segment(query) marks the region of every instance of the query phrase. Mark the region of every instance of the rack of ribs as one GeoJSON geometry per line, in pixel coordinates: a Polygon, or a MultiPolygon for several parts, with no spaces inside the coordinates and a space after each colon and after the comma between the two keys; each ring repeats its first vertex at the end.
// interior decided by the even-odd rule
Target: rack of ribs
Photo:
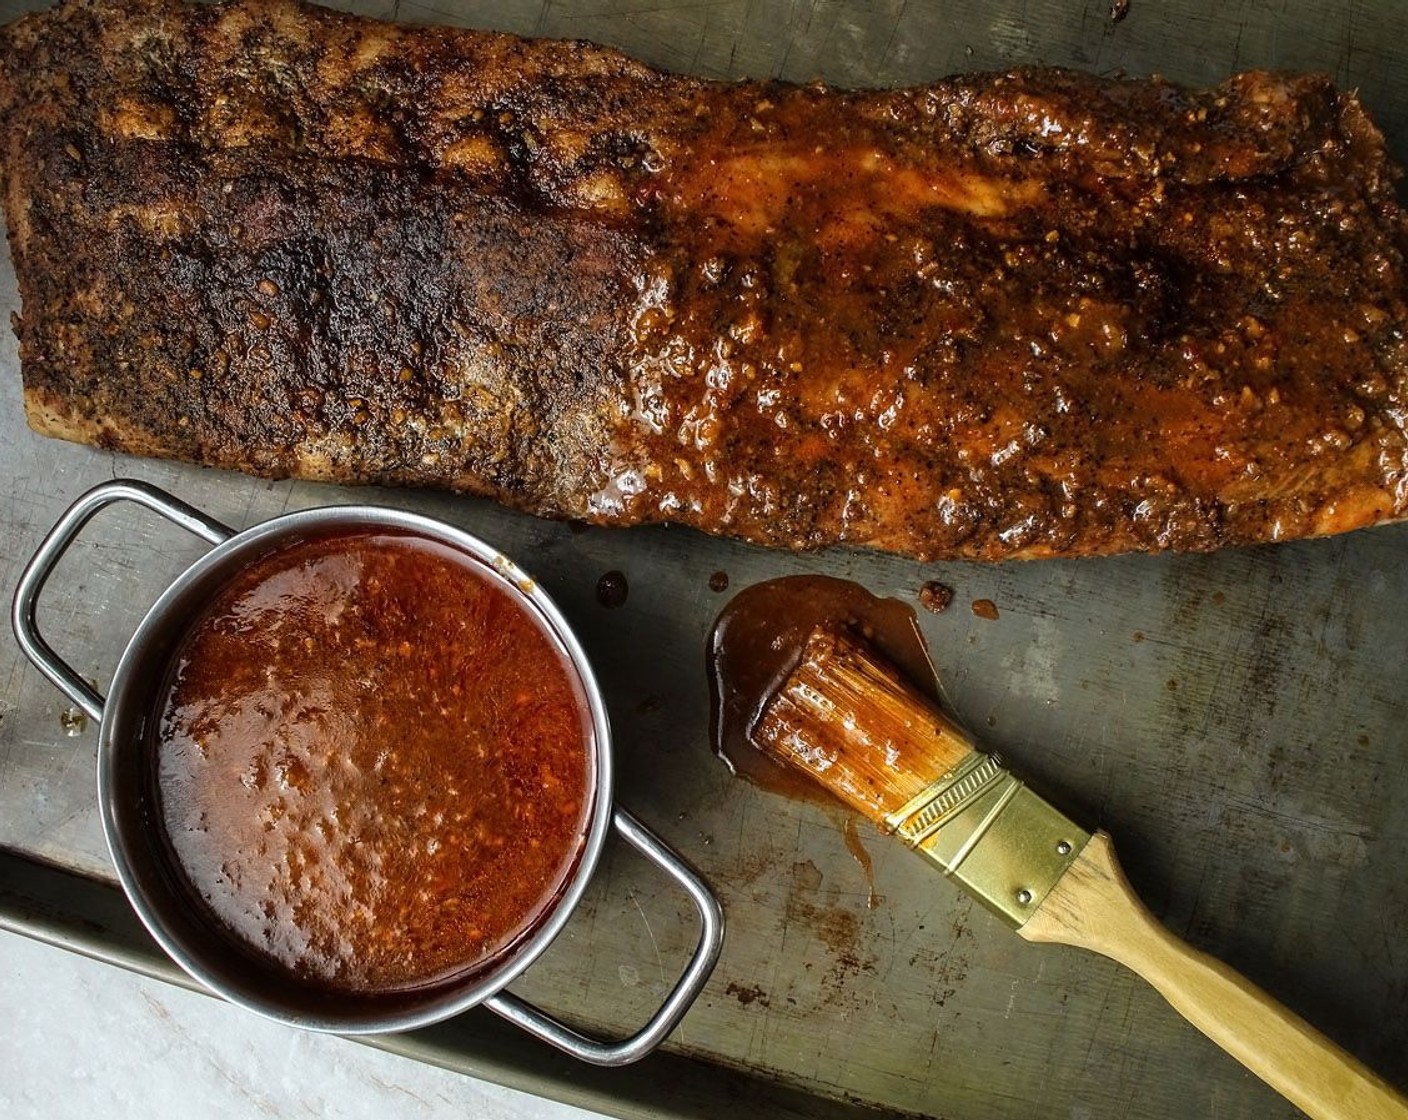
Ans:
{"type": "Polygon", "coordinates": [[[67,0],[0,30],[0,187],[23,308],[17,321],[27,417],[35,431],[108,448],[273,476],[444,487],[484,495],[541,515],[617,525],[667,521],[776,547],[866,546],[921,557],[1009,558],[1216,547],[1339,532],[1408,513],[1405,227],[1382,137],[1356,100],[1320,76],[1247,73],[1208,90],[1044,69],[955,77],[921,88],[854,92],[765,81],[722,83],[665,74],[593,45],[377,22],[286,0],[67,0]]]}

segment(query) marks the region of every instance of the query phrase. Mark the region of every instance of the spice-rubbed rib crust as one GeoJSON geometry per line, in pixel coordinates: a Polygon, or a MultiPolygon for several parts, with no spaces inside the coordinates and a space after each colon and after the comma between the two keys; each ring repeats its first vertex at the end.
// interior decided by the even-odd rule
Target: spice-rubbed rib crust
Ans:
{"type": "Polygon", "coordinates": [[[5,214],[23,302],[19,330],[28,417],[36,431],[113,448],[278,476],[441,486],[490,495],[530,512],[610,524],[671,521],[781,547],[859,544],[925,557],[1074,555],[1157,548],[1197,549],[1347,530],[1408,513],[1405,227],[1380,136],[1355,100],[1317,76],[1242,75],[1204,92],[1044,69],[956,78],[922,89],[852,93],[771,83],[720,84],[660,74],[606,49],[483,33],[391,26],[282,0],[236,0],[213,8],[166,0],[71,0],[0,32],[0,136],[5,214]]]}

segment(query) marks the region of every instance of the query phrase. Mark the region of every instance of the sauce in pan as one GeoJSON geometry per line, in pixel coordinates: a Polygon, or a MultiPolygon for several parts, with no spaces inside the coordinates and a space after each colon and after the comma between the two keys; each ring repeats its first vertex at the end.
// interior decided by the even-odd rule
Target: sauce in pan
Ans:
{"type": "Polygon", "coordinates": [[[579,679],[551,634],[484,565],[447,544],[375,528],[299,540],[258,560],[227,585],[189,630],[171,663],[155,725],[156,779],[170,852],[192,892],[239,944],[318,985],[341,991],[389,991],[430,984],[489,964],[534,929],[550,910],[577,864],[588,823],[593,775],[591,720],[579,679]]]}

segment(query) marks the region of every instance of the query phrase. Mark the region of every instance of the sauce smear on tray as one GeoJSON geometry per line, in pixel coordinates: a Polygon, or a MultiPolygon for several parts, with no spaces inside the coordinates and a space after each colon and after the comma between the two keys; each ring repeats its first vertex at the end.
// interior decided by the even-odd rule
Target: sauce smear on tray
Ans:
{"type": "Polygon", "coordinates": [[[714,750],[732,771],[766,790],[831,806],[835,800],[810,777],[758,750],[751,739],[755,724],[764,708],[801,661],[807,640],[815,626],[827,625],[854,631],[879,650],[923,690],[937,699],[937,679],[913,609],[899,599],[879,598],[855,582],[832,577],[803,575],[778,578],[753,585],[738,593],[721,612],[710,635],[706,657],[711,693],[711,739],[714,750]]]}
{"type": "Polygon", "coordinates": [[[576,866],[587,825],[593,772],[591,720],[579,680],[551,635],[480,562],[446,544],[378,529],[319,536],[275,551],[244,570],[194,622],[173,659],[157,722],[156,764],[162,816],[172,853],[191,889],[235,940],[307,980],[340,991],[396,990],[436,982],[489,963],[537,926],[576,866]]]}

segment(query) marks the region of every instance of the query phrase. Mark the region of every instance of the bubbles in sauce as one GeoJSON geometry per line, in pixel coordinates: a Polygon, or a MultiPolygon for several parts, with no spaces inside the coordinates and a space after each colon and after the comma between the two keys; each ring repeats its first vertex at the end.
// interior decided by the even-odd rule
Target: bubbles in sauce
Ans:
{"type": "Polygon", "coordinates": [[[296,542],[256,561],[233,579],[194,622],[174,655],[155,718],[154,762],[165,836],[179,877],[235,944],[317,986],[346,991],[398,990],[443,980],[489,964],[535,928],[564,888],[579,858],[590,809],[593,763],[590,715],[579,680],[556,641],[515,595],[472,557],[432,540],[379,530],[331,535],[296,542]]]}

